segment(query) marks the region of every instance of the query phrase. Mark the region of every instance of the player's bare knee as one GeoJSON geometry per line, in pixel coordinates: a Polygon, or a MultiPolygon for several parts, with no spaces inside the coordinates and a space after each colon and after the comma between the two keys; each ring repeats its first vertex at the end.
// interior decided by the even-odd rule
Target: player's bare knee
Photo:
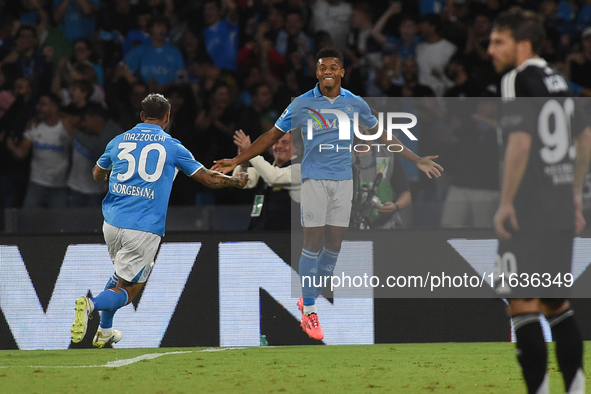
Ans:
{"type": "Polygon", "coordinates": [[[314,252],[320,251],[322,246],[322,242],[324,237],[324,231],[323,227],[318,227],[314,228],[304,228],[304,248],[314,252]]]}

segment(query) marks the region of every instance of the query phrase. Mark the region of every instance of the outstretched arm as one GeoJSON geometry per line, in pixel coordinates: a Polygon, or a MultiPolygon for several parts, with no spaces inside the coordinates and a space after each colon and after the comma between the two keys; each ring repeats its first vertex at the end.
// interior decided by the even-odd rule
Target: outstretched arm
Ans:
{"type": "Polygon", "coordinates": [[[232,159],[225,159],[214,161],[215,165],[211,169],[226,174],[234,169],[239,164],[245,162],[254,157],[262,153],[276,142],[280,138],[284,135],[284,132],[273,126],[272,128],[263,134],[253,142],[249,148],[232,159]]]}
{"type": "Polygon", "coordinates": [[[246,184],[249,176],[243,172],[236,173],[234,176],[228,176],[216,171],[211,170],[204,167],[202,167],[192,175],[191,178],[211,188],[217,189],[219,188],[232,187],[243,188],[246,184]]]}
{"type": "MultiPolygon", "coordinates": [[[[435,177],[440,177],[442,171],[444,171],[443,167],[434,161],[438,156],[428,156],[420,157],[410,150],[393,135],[391,140],[387,140],[387,133],[384,132],[379,139],[381,143],[388,145],[393,144],[401,146],[402,150],[396,154],[414,164],[430,178],[435,177]]],[[[370,130],[370,134],[375,134],[379,125],[370,130]]]]}

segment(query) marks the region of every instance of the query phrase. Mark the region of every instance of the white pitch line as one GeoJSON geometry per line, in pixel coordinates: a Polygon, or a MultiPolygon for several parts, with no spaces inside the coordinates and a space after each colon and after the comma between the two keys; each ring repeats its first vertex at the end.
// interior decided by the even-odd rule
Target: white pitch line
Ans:
{"type": "Polygon", "coordinates": [[[177,352],[155,353],[146,354],[129,359],[125,359],[107,362],[103,367],[114,368],[129,365],[139,361],[157,358],[164,355],[175,354],[181,354],[192,353],[192,351],[175,351],[177,352]]]}
{"type": "MultiPolygon", "coordinates": [[[[142,355],[129,359],[125,359],[110,361],[103,365],[67,366],[19,366],[0,366],[0,368],[13,368],[17,367],[26,368],[106,368],[115,368],[125,366],[144,360],[148,360],[157,358],[161,356],[175,354],[183,354],[192,353],[195,351],[173,351],[175,352],[155,353],[151,353],[142,355]]],[[[198,351],[200,352],[213,352],[229,350],[245,349],[243,348],[227,347],[229,348],[209,348],[198,351]]]]}

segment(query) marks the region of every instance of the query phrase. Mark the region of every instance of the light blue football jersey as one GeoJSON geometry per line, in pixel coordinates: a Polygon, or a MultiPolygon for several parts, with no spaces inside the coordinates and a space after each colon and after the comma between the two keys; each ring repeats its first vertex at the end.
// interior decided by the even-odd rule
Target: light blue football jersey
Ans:
{"type": "Polygon", "coordinates": [[[274,126],[284,132],[301,132],[304,146],[304,152],[302,160],[302,179],[331,180],[343,180],[352,179],[352,154],[354,117],[357,113],[359,128],[372,129],[378,124],[378,119],[373,115],[369,106],[362,98],[345,89],[340,88],[340,95],[333,100],[323,96],[317,83],[315,88],[296,98],[287,108],[276,122],[274,126]],[[349,126],[347,135],[343,139],[343,133],[339,134],[340,129],[338,114],[322,112],[324,110],[335,110],[339,111],[348,118],[349,126]],[[307,130],[310,124],[314,130],[307,130]]]}
{"type": "Polygon", "coordinates": [[[190,176],[203,167],[180,142],[164,132],[160,126],[146,123],[140,123],[132,129],[119,135],[109,142],[103,154],[97,162],[98,167],[112,171],[109,180],[109,190],[102,204],[104,218],[107,223],[117,227],[144,231],[164,235],[168,204],[173,181],[179,169],[190,176]]]}

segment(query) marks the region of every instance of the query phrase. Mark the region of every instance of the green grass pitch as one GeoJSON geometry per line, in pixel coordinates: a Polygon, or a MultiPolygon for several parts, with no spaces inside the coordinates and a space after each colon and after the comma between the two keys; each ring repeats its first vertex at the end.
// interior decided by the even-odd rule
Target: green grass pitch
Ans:
{"type": "MultiPolygon", "coordinates": [[[[347,346],[295,346],[223,349],[187,348],[133,349],[74,349],[62,351],[0,351],[0,393],[101,393],[114,392],[139,393],[252,392],[268,393],[281,392],[315,392],[322,393],[349,392],[442,393],[519,393],[525,390],[514,354],[514,345],[510,343],[438,343],[434,344],[390,344],[347,346]]],[[[562,380],[555,361],[553,346],[549,345],[551,392],[564,392],[562,380]]],[[[591,355],[586,352],[585,365],[591,365],[591,355]]],[[[590,373],[586,372],[588,382],[590,373]]]]}

